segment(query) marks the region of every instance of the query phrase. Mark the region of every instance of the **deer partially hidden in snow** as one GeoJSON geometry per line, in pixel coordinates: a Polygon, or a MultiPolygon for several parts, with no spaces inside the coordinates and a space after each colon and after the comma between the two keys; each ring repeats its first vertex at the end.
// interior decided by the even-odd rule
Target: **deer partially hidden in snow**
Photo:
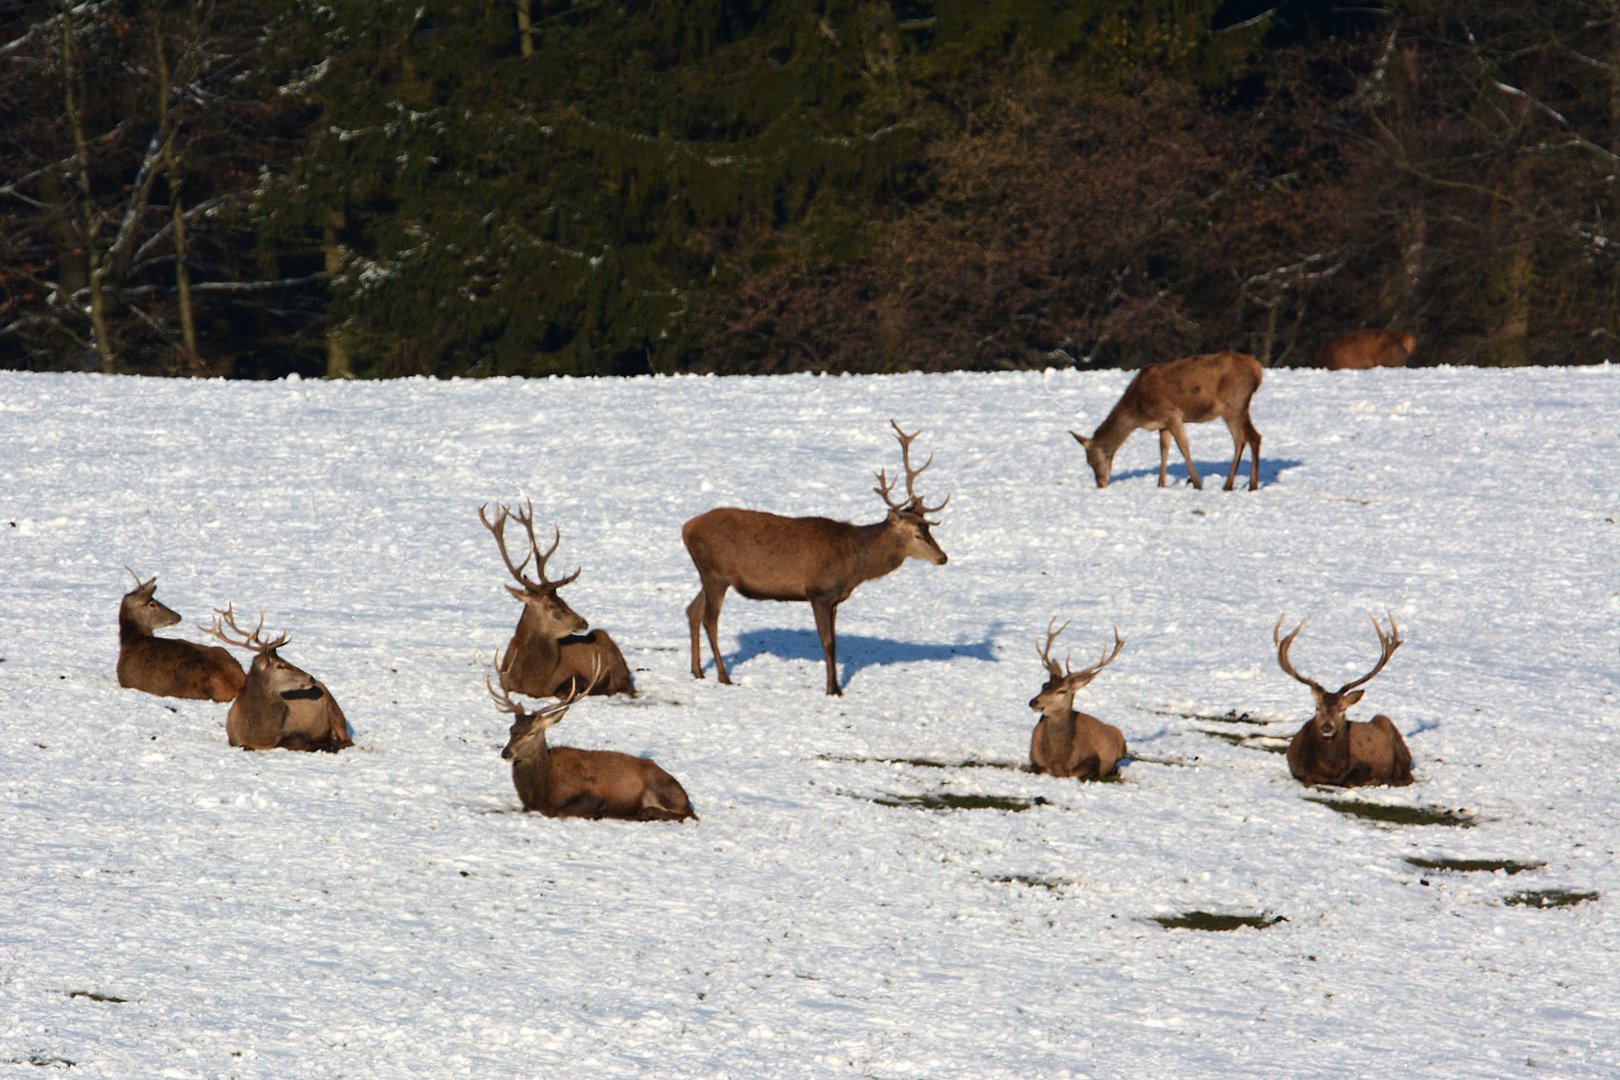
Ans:
{"type": "Polygon", "coordinates": [[[539,812],[549,817],[617,818],[634,821],[697,819],[682,785],[652,760],[618,752],[549,746],[546,732],[562,720],[571,706],[584,696],[602,673],[594,669],[558,701],[531,713],[514,701],[508,692],[486,676],[488,691],[500,710],[514,717],[502,758],[512,762],[512,780],[525,810],[539,812]]]}
{"type": "Polygon", "coordinates": [[[810,602],[826,665],[826,694],[841,695],[836,664],[836,611],[860,583],[890,574],[910,557],[943,566],[948,558],[932,536],[928,515],[942,511],[950,497],[930,508],[914,490],[915,481],[933,460],[913,469],[909,463],[909,447],[920,432],[906,433],[890,420],[901,446],[906,494],[904,502],[893,498],[894,481],[880,469],[875,490],[889,508],[884,520],[863,526],[821,517],[788,517],[766,512],[728,507],[714,508],[687,521],[681,534],[700,577],[700,591],[687,609],[690,630],[692,675],[703,679],[700,626],[706,633],[720,683],[731,683],[717,640],[718,619],[727,590],[733,588],[749,599],[810,602]]]}
{"type": "Polygon", "coordinates": [[[136,586],[122,598],[119,614],[120,651],[116,669],[119,685],[159,696],[222,702],[235,700],[246,678],[240,664],[222,647],[156,636],[154,630],[179,623],[182,616],[155,598],[156,577],[144,582],[126,566],[136,586]]]}
{"type": "Polygon", "coordinates": [[[518,587],[507,585],[508,592],[525,606],[497,669],[501,688],[534,697],[565,696],[583,685],[586,693],[600,695],[635,694],[633,678],[618,646],[604,630],[588,630],[588,622],[562,600],[557,591],[578,578],[579,569],[555,582],[547,577],[546,565],[560,543],[560,529],[554,528],[554,542],[544,553],[539,550],[534,529],[532,500],[525,511],[511,511],[504,505],[497,507],[493,522],[486,513],[487,506],[479,507],[480,520],[497,542],[503,561],[518,587]],[[529,552],[520,563],[513,563],[507,548],[505,530],[509,518],[515,518],[528,536],[529,552]],[[524,572],[532,558],[538,580],[529,579],[524,572]]]}
{"type": "Polygon", "coordinates": [[[236,621],[232,607],[217,611],[208,633],[233,646],[254,652],[245,684],[227,715],[227,733],[230,746],[256,750],[276,748],[304,751],[337,751],[353,745],[346,718],[324,683],[279,656],[278,650],[291,639],[285,632],[269,639],[263,636],[263,613],[252,630],[243,630],[236,621]]]}
{"type": "Polygon", "coordinates": [[[1297,673],[1289,658],[1289,650],[1302,628],[1302,622],[1287,636],[1280,636],[1281,616],[1273,630],[1279,666],[1289,676],[1311,688],[1316,714],[1293,737],[1286,754],[1292,776],[1304,783],[1346,787],[1377,785],[1404,786],[1412,783],[1411,753],[1388,715],[1376,714],[1370,722],[1347,721],[1346,711],[1361,700],[1365,691],[1358,689],[1377,675],[1403,642],[1392,614],[1387,635],[1376,617],[1372,619],[1380,644],[1380,657],[1370,672],[1330,693],[1322,685],[1297,673]]]}
{"type": "Polygon", "coordinates": [[[1060,777],[1095,779],[1115,774],[1118,762],[1129,753],[1121,730],[1073,708],[1074,695],[1115,659],[1124,645],[1115,629],[1113,651],[1104,650],[1100,661],[1077,672],[1071,669],[1067,656],[1061,668],[1051,655],[1052,645],[1068,624],[1053,630],[1050,622],[1044,643],[1037,641],[1037,652],[1050,677],[1028,706],[1042,715],[1032,734],[1030,756],[1034,771],[1060,777]]]}
{"type": "Polygon", "coordinates": [[[1245,445],[1250,449],[1250,491],[1258,488],[1258,459],[1262,438],[1250,419],[1250,400],[1262,382],[1263,370],[1256,358],[1232,351],[1187,357],[1143,368],[1135,376],[1107,417],[1089,438],[1071,430],[1070,434],[1080,443],[1100,489],[1109,485],[1114,454],[1137,428],[1159,432],[1161,456],[1158,486],[1165,487],[1170,442],[1173,438],[1187,464],[1190,482],[1201,490],[1201,481],[1189,449],[1184,424],[1223,419],[1234,441],[1234,454],[1224,489],[1232,491],[1245,445]]]}
{"type": "Polygon", "coordinates": [[[1410,333],[1393,329],[1363,329],[1343,333],[1328,340],[1317,351],[1318,366],[1331,370],[1368,369],[1378,367],[1404,367],[1415,349],[1416,337],[1410,333]]]}

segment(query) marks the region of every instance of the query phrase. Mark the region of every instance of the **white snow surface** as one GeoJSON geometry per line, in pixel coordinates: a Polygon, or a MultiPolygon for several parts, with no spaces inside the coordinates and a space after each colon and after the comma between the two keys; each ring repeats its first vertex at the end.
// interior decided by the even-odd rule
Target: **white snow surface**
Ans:
{"type": "Polygon", "coordinates": [[[1620,1073],[1620,792],[1620,370],[1607,366],[1553,370],[1269,371],[1253,407],[1264,441],[1259,492],[1221,490],[1230,442],[1220,423],[1189,429],[1205,488],[1157,487],[1157,439],[1138,432],[1099,491],[1067,429],[1092,430],[1130,379],[1121,371],[834,377],[236,383],[0,373],[0,881],[0,1063],[17,1076],[55,1065],[83,1077],[442,1077],[1614,1076],[1620,1073]],[[642,694],[579,703],[551,741],[653,756],[685,785],[702,820],[680,824],[550,819],[520,811],[484,677],[519,614],[478,506],[527,499],[562,532],[555,567],[584,570],[563,596],[622,646],[642,694]],[[718,504],[870,522],[882,516],[872,473],[899,464],[891,416],[935,459],[917,485],[930,500],[952,495],[934,534],[950,557],[863,584],[839,610],[842,698],[828,697],[809,606],[728,599],[719,626],[735,686],[690,677],[685,607],[698,587],[680,525],[718,504]],[[116,685],[116,614],[130,568],[158,581],[186,639],[228,602],[292,636],[283,654],[327,683],[352,723],[357,746],[338,755],[229,749],[224,705],[156,698],[116,685]],[[1296,783],[1277,750],[1310,713],[1309,691],[1279,671],[1271,634],[1281,614],[1307,621],[1292,659],[1329,688],[1364,673],[1378,657],[1370,616],[1393,614],[1406,641],[1351,716],[1392,715],[1415,756],[1415,785],[1337,793],[1296,783]],[[1076,703],[1123,730],[1134,755],[1117,783],[1086,783],[1027,772],[1038,637],[1053,617],[1072,622],[1057,649],[1089,664],[1118,627],[1126,648],[1076,703]],[[1346,815],[1317,799],[1454,811],[1460,824],[1389,824],[1346,815]],[[1259,917],[1270,925],[1222,931],[1165,927],[1154,919],[1192,912],[1259,917]],[[904,799],[991,796],[1022,808],[930,808],[904,799]],[[1529,863],[1523,872],[1419,866],[1410,860],[1529,863]],[[1597,896],[1564,906],[1511,900],[1554,890],[1597,896]]]}

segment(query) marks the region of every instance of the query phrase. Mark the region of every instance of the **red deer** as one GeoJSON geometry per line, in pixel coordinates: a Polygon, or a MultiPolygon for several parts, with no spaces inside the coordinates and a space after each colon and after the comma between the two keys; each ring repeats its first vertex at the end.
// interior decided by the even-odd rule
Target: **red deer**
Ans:
{"type": "Polygon", "coordinates": [[[1159,432],[1161,455],[1158,486],[1165,487],[1171,437],[1187,463],[1191,484],[1201,490],[1201,481],[1189,450],[1184,423],[1204,423],[1219,417],[1226,423],[1234,442],[1234,455],[1224,488],[1232,491],[1245,444],[1250,450],[1249,490],[1257,490],[1261,436],[1250,419],[1250,401],[1262,381],[1263,370],[1256,358],[1233,351],[1193,356],[1143,368],[1128,385],[1119,401],[1090,438],[1070,432],[1083,448],[1100,489],[1109,485],[1114,454],[1137,428],[1159,432]]]}
{"type": "Polygon", "coordinates": [[[698,819],[681,784],[652,760],[618,752],[548,746],[546,734],[587,691],[602,673],[594,669],[590,679],[578,683],[558,702],[529,713],[486,676],[486,687],[500,710],[514,717],[502,758],[512,762],[512,779],[524,809],[554,817],[610,818],[645,821],[698,819]]]}
{"type": "Polygon", "coordinates": [[[225,648],[154,636],[154,630],[179,623],[182,616],[155,599],[156,577],[143,583],[133,570],[129,570],[137,586],[122,598],[119,614],[120,651],[116,669],[119,685],[160,696],[222,702],[235,700],[246,678],[241,667],[225,648]]]}
{"type": "Polygon", "coordinates": [[[875,490],[889,508],[884,520],[865,526],[821,517],[787,517],[760,511],[724,507],[712,509],[685,522],[682,537],[700,576],[701,589],[687,609],[691,638],[692,675],[703,679],[699,626],[705,629],[720,683],[731,682],[717,643],[717,622],[726,593],[730,587],[749,599],[810,602],[826,664],[826,694],[840,695],[836,661],[836,609],[860,583],[889,574],[910,557],[943,566],[948,557],[930,535],[933,522],[926,517],[943,509],[950,496],[936,506],[928,507],[914,489],[916,477],[932,463],[932,456],[915,470],[909,465],[909,447],[920,431],[907,435],[891,420],[901,446],[907,499],[895,502],[892,481],[880,469],[875,490]]]}
{"type": "Polygon", "coordinates": [[[228,644],[255,652],[245,684],[226,717],[229,745],[253,750],[279,748],[292,750],[334,752],[353,745],[346,719],[324,683],[279,656],[277,650],[291,640],[285,632],[269,640],[262,636],[263,613],[251,631],[244,631],[237,625],[232,607],[217,611],[209,633],[228,644]]]}
{"type": "Polygon", "coordinates": [[[1281,616],[1273,630],[1280,668],[1287,674],[1311,688],[1316,712],[1292,739],[1286,755],[1292,775],[1303,783],[1346,787],[1372,785],[1406,786],[1412,783],[1411,754],[1389,716],[1378,714],[1369,722],[1353,722],[1346,719],[1347,710],[1362,699],[1364,691],[1358,688],[1377,675],[1402,643],[1392,614],[1388,635],[1375,617],[1373,621],[1380,644],[1380,658],[1370,672],[1330,693],[1318,682],[1301,676],[1290,663],[1288,651],[1304,624],[1300,623],[1287,637],[1280,637],[1281,616]]]}
{"type": "Polygon", "coordinates": [[[1412,334],[1392,329],[1382,330],[1362,329],[1338,335],[1325,342],[1316,353],[1319,366],[1330,370],[1367,369],[1378,367],[1404,367],[1415,348],[1416,338],[1412,334]]]}
{"type": "Polygon", "coordinates": [[[1050,675],[1038,694],[1029,703],[1029,707],[1042,715],[1032,734],[1030,754],[1034,771],[1058,777],[1093,779],[1116,774],[1118,761],[1127,756],[1126,742],[1119,729],[1073,708],[1075,694],[1091,682],[1099,672],[1116,658],[1124,644],[1115,629],[1112,653],[1105,649],[1099,662],[1078,672],[1071,670],[1067,656],[1061,669],[1050,654],[1053,643],[1068,625],[1052,630],[1055,617],[1049,625],[1044,644],[1037,643],[1037,653],[1050,675]]]}
{"type": "Polygon", "coordinates": [[[587,631],[588,623],[561,599],[557,590],[578,578],[579,570],[555,582],[546,577],[546,564],[560,543],[560,529],[554,528],[554,542],[543,554],[535,538],[532,500],[525,511],[512,512],[499,505],[493,523],[480,506],[479,518],[495,538],[508,571],[521,587],[507,586],[508,592],[523,603],[524,609],[499,665],[498,674],[502,688],[535,697],[564,696],[583,684],[591,695],[635,694],[633,678],[618,646],[604,630],[587,631]],[[509,517],[515,517],[527,533],[530,551],[519,565],[512,562],[506,545],[505,527],[509,517]],[[525,577],[523,570],[533,558],[539,581],[525,577]],[[595,670],[595,680],[586,679],[595,670]]]}

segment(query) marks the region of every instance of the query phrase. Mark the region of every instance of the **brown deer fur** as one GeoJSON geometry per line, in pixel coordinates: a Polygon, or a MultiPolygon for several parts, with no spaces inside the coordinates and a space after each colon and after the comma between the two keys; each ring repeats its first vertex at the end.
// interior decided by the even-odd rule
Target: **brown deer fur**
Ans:
{"type": "Polygon", "coordinates": [[[116,669],[119,685],[160,696],[222,702],[234,700],[242,688],[246,677],[240,665],[223,647],[155,636],[154,630],[179,623],[182,616],[155,599],[156,577],[142,583],[132,570],[137,586],[122,598],[119,614],[120,651],[116,669]]]}
{"type": "Polygon", "coordinates": [[[244,632],[237,626],[231,607],[217,613],[210,633],[224,641],[256,653],[242,690],[227,715],[227,733],[230,746],[256,750],[279,748],[302,751],[337,751],[353,745],[346,718],[325,684],[279,656],[277,650],[290,640],[285,633],[267,641],[261,635],[263,615],[252,631],[244,632]]]}
{"type": "Polygon", "coordinates": [[[717,640],[718,619],[727,590],[733,587],[747,599],[810,602],[824,653],[827,695],[840,695],[836,658],[836,608],[863,582],[887,575],[911,557],[941,566],[948,558],[931,536],[932,522],[925,516],[941,511],[950,498],[931,508],[914,492],[914,480],[933,460],[914,469],[909,466],[909,445],[918,433],[906,434],[890,421],[901,444],[907,496],[903,504],[892,499],[893,482],[880,470],[876,491],[889,507],[884,520],[864,526],[820,517],[786,517],[767,512],[726,507],[712,509],[685,522],[681,536],[700,576],[700,591],[688,607],[693,677],[703,679],[700,625],[706,633],[720,683],[731,683],[717,640]]]}
{"type": "Polygon", "coordinates": [[[561,701],[530,714],[487,679],[488,690],[501,710],[515,716],[501,757],[512,762],[512,779],[524,809],[553,817],[609,818],[644,821],[697,819],[686,792],[677,780],[651,760],[619,752],[548,746],[546,731],[559,722],[601,672],[593,672],[561,701]]]}
{"type": "Polygon", "coordinates": [[[1378,367],[1404,367],[1415,349],[1416,339],[1413,334],[1391,329],[1382,330],[1364,329],[1348,332],[1331,338],[1318,349],[1317,358],[1319,366],[1332,370],[1367,369],[1378,367]]]}
{"type": "Polygon", "coordinates": [[[1378,714],[1369,722],[1347,721],[1347,710],[1361,700],[1365,691],[1358,688],[1378,674],[1402,642],[1392,615],[1388,636],[1376,619],[1372,620],[1382,648],[1380,658],[1371,672],[1330,693],[1320,684],[1296,673],[1287,655],[1303,624],[1285,637],[1279,637],[1281,617],[1274,629],[1274,641],[1278,650],[1278,662],[1283,671],[1311,688],[1315,705],[1314,716],[1296,734],[1288,747],[1287,758],[1292,775],[1302,783],[1344,787],[1376,785],[1401,786],[1412,784],[1412,757],[1401,735],[1388,715],[1378,714]]]}
{"type": "Polygon", "coordinates": [[[556,582],[546,578],[546,564],[560,542],[560,530],[554,530],[554,542],[546,552],[539,551],[534,532],[532,501],[526,511],[513,512],[499,505],[493,523],[480,506],[480,519],[495,538],[508,569],[520,587],[507,586],[509,593],[525,605],[500,662],[499,677],[502,688],[533,697],[566,696],[579,686],[588,686],[588,693],[598,695],[635,694],[634,680],[619,647],[604,630],[587,630],[589,624],[558,596],[558,589],[578,578],[578,571],[556,582]],[[504,531],[508,517],[515,517],[528,534],[530,552],[519,565],[512,562],[506,546],[504,531]],[[539,581],[528,579],[522,571],[533,558],[539,581]],[[593,671],[600,672],[593,683],[586,678],[593,671]]]}
{"type": "Polygon", "coordinates": [[[1263,369],[1254,357],[1234,352],[1222,352],[1188,357],[1144,368],[1132,379],[1117,404],[1090,438],[1070,432],[1083,448],[1099,488],[1109,485],[1114,455],[1136,429],[1159,431],[1161,456],[1158,486],[1165,487],[1170,442],[1172,437],[1187,464],[1191,484],[1201,490],[1201,481],[1189,449],[1184,424],[1206,422],[1219,417],[1226,423],[1234,443],[1234,455],[1224,488],[1232,491],[1245,444],[1250,450],[1249,490],[1258,488],[1258,464],[1261,436],[1250,419],[1250,401],[1263,379],[1263,369]]]}
{"type": "Polygon", "coordinates": [[[1030,756],[1034,771],[1058,777],[1085,779],[1102,778],[1116,773],[1118,762],[1128,755],[1126,741],[1119,729],[1073,708],[1074,695],[1092,680],[1100,670],[1116,657],[1123,645],[1116,630],[1112,654],[1105,650],[1100,662],[1079,672],[1071,671],[1067,662],[1060,668],[1050,655],[1051,645],[1068,624],[1053,631],[1050,623],[1044,646],[1038,644],[1038,653],[1048,670],[1049,678],[1029,704],[1031,709],[1042,714],[1032,733],[1030,756]]]}

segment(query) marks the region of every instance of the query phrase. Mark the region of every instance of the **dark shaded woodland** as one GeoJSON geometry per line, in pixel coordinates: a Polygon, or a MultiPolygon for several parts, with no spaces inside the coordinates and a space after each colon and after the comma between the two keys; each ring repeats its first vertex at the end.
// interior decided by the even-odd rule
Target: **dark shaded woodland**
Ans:
{"type": "Polygon", "coordinates": [[[1620,0],[1378,2],[1345,7],[1311,2],[843,3],[334,0],[318,5],[250,0],[167,4],[0,2],[0,367],[239,377],[930,370],[1141,365],[1191,352],[1239,348],[1272,365],[1309,365],[1320,342],[1341,330],[1395,325],[1419,335],[1413,364],[1589,364],[1611,359],[1620,318],[1620,0]]]}

